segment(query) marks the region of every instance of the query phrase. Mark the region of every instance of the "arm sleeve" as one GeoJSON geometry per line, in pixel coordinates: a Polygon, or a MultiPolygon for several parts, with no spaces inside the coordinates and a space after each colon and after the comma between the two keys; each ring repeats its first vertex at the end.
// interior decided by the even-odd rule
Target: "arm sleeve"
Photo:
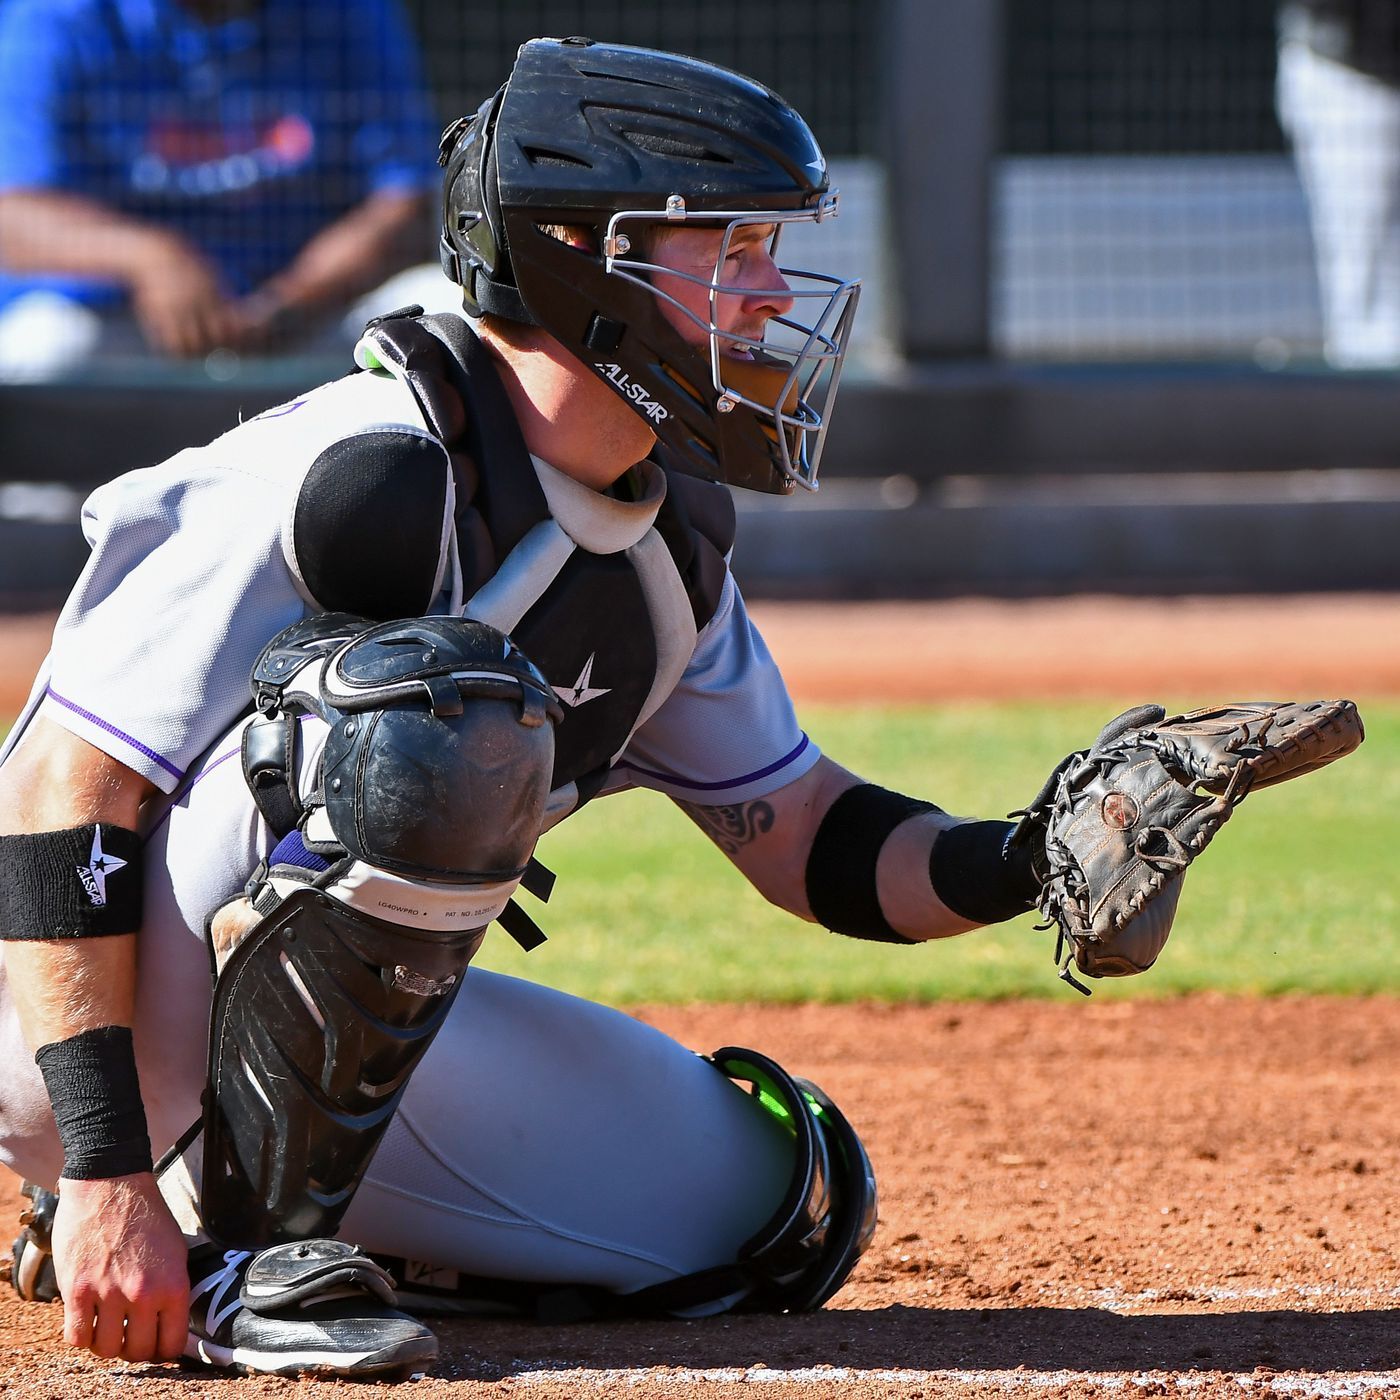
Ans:
{"type": "Polygon", "coordinates": [[[66,163],[63,152],[62,127],[65,95],[72,82],[72,52],[65,38],[63,20],[40,0],[9,0],[0,6],[0,103],[0,190],[56,186],[64,182],[66,163]]]}
{"type": "Polygon", "coordinates": [[[729,805],[767,794],[799,778],[815,764],[821,752],[800,728],[779,669],[749,618],[733,576],[727,576],[718,609],[698,639],[692,659],[676,689],[633,737],[617,765],[618,776],[632,784],[660,791],[680,800],[709,805],[729,805]]]}
{"type": "Polygon", "coordinates": [[[353,139],[353,153],[364,174],[367,193],[436,188],[440,178],[436,157],[441,123],[437,120],[423,74],[423,67],[415,35],[396,0],[358,0],[346,17],[354,22],[345,42],[351,46],[347,61],[360,118],[353,139]]]}
{"type": "Polygon", "coordinates": [[[249,706],[249,671],[266,640],[307,612],[282,553],[280,504],[266,483],[223,466],[200,467],[189,452],[160,467],[130,473],[96,491],[84,507],[83,526],[94,551],[56,626],[41,712],[170,793],[202,752],[249,706]]]}

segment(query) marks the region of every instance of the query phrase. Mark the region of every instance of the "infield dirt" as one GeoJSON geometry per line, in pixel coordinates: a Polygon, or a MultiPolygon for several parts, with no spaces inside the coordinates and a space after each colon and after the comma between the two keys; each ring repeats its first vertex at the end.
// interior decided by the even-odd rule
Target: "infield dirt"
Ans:
{"type": "MultiPolygon", "coordinates": [[[[429,1400],[499,1397],[829,1397],[1141,1396],[1400,1395],[1400,1121],[1400,1000],[1382,999],[1083,1001],[1067,990],[1055,1001],[979,1005],[642,1008],[637,1014],[697,1049],[752,1043],[823,1085],[859,1127],[875,1162],[882,1195],[876,1243],[831,1306],[814,1316],[548,1327],[500,1321],[446,1321],[438,1365],[402,1394],[429,1400]]],[[[856,650],[878,676],[909,676],[919,655],[931,658],[925,684],[886,700],[1110,693],[1123,685],[1081,688],[1064,652],[1083,653],[1083,627],[1104,627],[1106,612],[1071,599],[1059,604],[943,604],[897,618],[891,608],[755,609],[800,698],[867,699],[870,692],[836,685],[856,650]]],[[[1123,676],[1147,694],[1200,692],[1202,702],[1264,695],[1400,694],[1400,602],[1384,599],[1307,599],[1299,638],[1282,657],[1235,644],[1249,600],[1232,617],[1130,601],[1106,617],[1124,628],[1123,676]],[[1157,672],[1128,673],[1151,627],[1172,653],[1157,672]]],[[[58,1308],[22,1304],[0,1288],[0,1390],[18,1400],[78,1400],[139,1392],[145,1400],[359,1393],[343,1383],[219,1377],[213,1373],[97,1360],[62,1349],[58,1308]]],[[[43,650],[38,632],[12,654],[11,676],[43,650]]],[[[15,1182],[0,1182],[0,1222],[17,1214],[15,1182]]]]}

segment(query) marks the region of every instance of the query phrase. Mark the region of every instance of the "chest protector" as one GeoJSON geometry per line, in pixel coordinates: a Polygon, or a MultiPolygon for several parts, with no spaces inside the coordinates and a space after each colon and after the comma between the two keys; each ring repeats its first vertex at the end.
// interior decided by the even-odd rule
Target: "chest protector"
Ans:
{"type": "MultiPolygon", "coordinates": [[[[393,373],[411,390],[428,427],[450,454],[455,488],[457,553],[464,614],[507,633],[543,673],[563,704],[564,718],[557,728],[550,820],[555,822],[594,795],[632,735],[675,688],[692,656],[698,632],[712,619],[721,597],[734,530],[734,510],[726,488],[660,466],[646,484],[649,498],[662,497],[651,525],[618,540],[555,517],[490,354],[459,316],[422,314],[416,306],[369,323],[356,356],[393,373]]],[[[561,478],[561,485],[576,495],[584,489],[561,478]]]]}

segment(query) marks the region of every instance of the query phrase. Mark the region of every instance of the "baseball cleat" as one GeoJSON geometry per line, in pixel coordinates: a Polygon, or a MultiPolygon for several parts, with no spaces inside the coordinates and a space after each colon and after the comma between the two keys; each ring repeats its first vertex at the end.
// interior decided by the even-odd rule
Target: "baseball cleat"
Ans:
{"type": "Polygon", "coordinates": [[[426,1326],[398,1309],[391,1276],[352,1246],[335,1240],[319,1239],[274,1246],[255,1254],[211,1245],[195,1248],[190,1254],[191,1310],[185,1358],[244,1373],[291,1375],[305,1373],[362,1378],[412,1373],[426,1369],[437,1356],[438,1340],[426,1326]]]}
{"type": "Polygon", "coordinates": [[[52,1225],[58,1198],[56,1194],[32,1183],[24,1182],[21,1193],[31,1202],[20,1214],[21,1231],[13,1242],[11,1282],[19,1296],[26,1301],[52,1302],[59,1299],[51,1248],[52,1225]]]}

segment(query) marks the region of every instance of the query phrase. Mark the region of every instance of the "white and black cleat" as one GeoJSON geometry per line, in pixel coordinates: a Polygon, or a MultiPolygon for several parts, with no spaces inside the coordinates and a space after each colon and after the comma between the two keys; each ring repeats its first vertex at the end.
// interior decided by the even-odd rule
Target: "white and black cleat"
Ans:
{"type": "Polygon", "coordinates": [[[21,1231],[13,1242],[11,1281],[18,1295],[26,1301],[52,1302],[60,1299],[52,1255],[52,1226],[58,1198],[56,1194],[32,1183],[24,1182],[21,1193],[30,1201],[20,1215],[21,1231]]]}
{"type": "Polygon", "coordinates": [[[438,1355],[437,1338],[424,1324],[398,1309],[391,1275],[351,1245],[326,1238],[276,1245],[257,1253],[204,1246],[190,1252],[191,1310],[185,1358],[245,1373],[291,1375],[305,1373],[361,1378],[408,1375],[426,1370],[438,1355]]]}

